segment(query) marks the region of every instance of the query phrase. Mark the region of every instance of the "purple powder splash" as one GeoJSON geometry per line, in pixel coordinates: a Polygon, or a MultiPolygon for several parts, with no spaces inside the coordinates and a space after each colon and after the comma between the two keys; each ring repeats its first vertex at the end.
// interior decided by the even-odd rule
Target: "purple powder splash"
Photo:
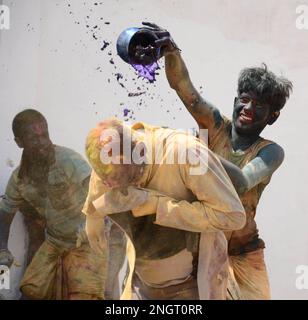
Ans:
{"type": "Polygon", "coordinates": [[[139,92],[133,93],[132,92],[128,93],[128,97],[134,97],[139,96],[146,93],[144,90],[143,92],[139,92]]]}
{"type": "Polygon", "coordinates": [[[159,66],[157,62],[156,61],[149,65],[136,64],[132,64],[133,68],[138,72],[139,76],[140,76],[149,80],[150,83],[153,83],[155,80],[156,70],[159,69],[159,66]]]}
{"type": "Polygon", "coordinates": [[[118,82],[120,79],[123,79],[123,75],[120,73],[115,73],[115,75],[118,82]]]}
{"type": "Polygon", "coordinates": [[[123,75],[120,73],[115,73],[115,74],[117,81],[122,88],[125,88],[124,84],[121,82],[120,81],[122,78],[123,80],[123,75]]]}
{"type": "Polygon", "coordinates": [[[126,108],[125,109],[124,107],[123,112],[124,117],[127,117],[129,112],[130,112],[130,110],[126,108]]]}
{"type": "Polygon", "coordinates": [[[101,49],[102,51],[106,49],[105,48],[109,45],[111,44],[107,41],[103,40],[103,45],[101,49]]]}

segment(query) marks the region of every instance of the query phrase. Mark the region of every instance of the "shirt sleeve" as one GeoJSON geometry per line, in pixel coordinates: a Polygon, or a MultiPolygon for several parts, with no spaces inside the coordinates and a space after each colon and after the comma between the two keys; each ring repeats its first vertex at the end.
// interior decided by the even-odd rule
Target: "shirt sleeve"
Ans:
{"type": "Polygon", "coordinates": [[[245,212],[241,202],[227,174],[219,160],[205,145],[199,143],[199,148],[189,149],[200,161],[198,166],[186,164],[180,165],[180,173],[186,187],[191,190],[197,200],[191,203],[184,200],[176,200],[169,197],[159,197],[156,218],[156,224],[185,230],[194,232],[213,231],[228,231],[240,229],[245,225],[246,219],[245,212]]]}
{"type": "Polygon", "coordinates": [[[24,200],[20,193],[17,182],[18,179],[17,174],[18,171],[15,170],[12,174],[7,185],[6,189],[5,194],[0,202],[0,211],[4,211],[8,214],[14,215],[20,207],[24,204],[24,200]]]}

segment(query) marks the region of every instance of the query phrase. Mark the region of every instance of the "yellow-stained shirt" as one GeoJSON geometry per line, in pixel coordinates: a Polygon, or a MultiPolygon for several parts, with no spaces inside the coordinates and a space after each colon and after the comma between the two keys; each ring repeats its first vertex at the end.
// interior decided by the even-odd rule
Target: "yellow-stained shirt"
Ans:
{"type": "MultiPolygon", "coordinates": [[[[227,244],[223,231],[240,229],[245,224],[245,214],[242,204],[226,172],[217,157],[202,143],[195,137],[170,129],[165,129],[158,127],[151,127],[142,123],[137,123],[132,128],[141,132],[148,151],[147,155],[153,164],[147,164],[141,184],[142,188],[149,189],[157,193],[159,200],[156,214],[149,218],[141,217],[145,219],[152,219],[152,223],[160,227],[178,230],[200,234],[198,271],[197,276],[200,299],[225,299],[226,295],[227,275],[227,244]],[[157,147],[161,149],[162,163],[154,162],[157,147]],[[189,163],[187,151],[192,155],[192,159],[197,159],[200,163],[194,164],[189,163]],[[167,163],[174,156],[174,164],[167,163]],[[178,160],[185,159],[188,164],[178,160]]],[[[83,210],[85,214],[99,214],[98,200],[106,190],[100,178],[92,170],[88,196],[83,210]]],[[[131,273],[135,266],[135,260],[138,256],[138,240],[130,238],[128,245],[128,257],[131,273]]],[[[127,285],[122,298],[128,298],[124,295],[129,292],[130,280],[127,285]]],[[[112,213],[109,218],[116,217],[112,213]]],[[[147,242],[151,245],[151,239],[147,242]]]]}

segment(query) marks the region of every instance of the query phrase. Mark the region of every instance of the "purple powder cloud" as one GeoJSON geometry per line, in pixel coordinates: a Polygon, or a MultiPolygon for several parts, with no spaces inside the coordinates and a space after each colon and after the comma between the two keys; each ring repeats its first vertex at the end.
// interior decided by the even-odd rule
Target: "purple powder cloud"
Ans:
{"type": "Polygon", "coordinates": [[[133,68],[138,72],[139,76],[140,76],[149,80],[150,84],[151,83],[155,81],[155,73],[159,66],[157,62],[155,62],[150,65],[132,64],[133,68]]]}

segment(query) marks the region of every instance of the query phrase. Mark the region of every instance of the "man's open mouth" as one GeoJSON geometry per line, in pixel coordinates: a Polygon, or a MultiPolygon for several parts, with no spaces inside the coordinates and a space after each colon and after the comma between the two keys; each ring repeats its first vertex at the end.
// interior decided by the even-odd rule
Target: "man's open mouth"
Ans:
{"type": "Polygon", "coordinates": [[[240,113],[239,118],[239,120],[243,123],[250,123],[254,120],[253,119],[251,115],[243,114],[245,113],[240,113]]]}

